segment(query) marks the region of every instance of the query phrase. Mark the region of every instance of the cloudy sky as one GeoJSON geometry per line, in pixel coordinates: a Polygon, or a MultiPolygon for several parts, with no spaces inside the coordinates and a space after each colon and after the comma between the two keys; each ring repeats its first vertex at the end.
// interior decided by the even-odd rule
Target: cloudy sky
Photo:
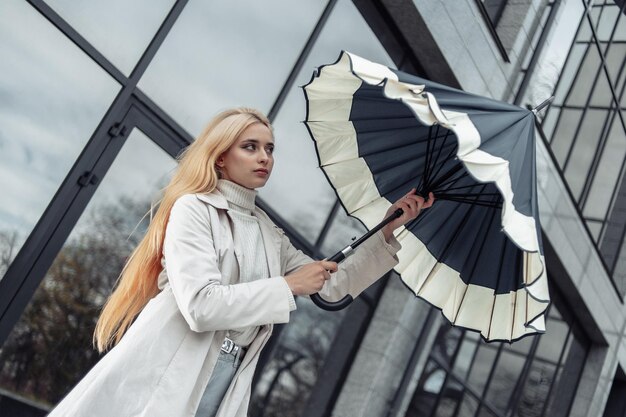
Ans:
{"type": "MultiPolygon", "coordinates": [[[[23,239],[30,232],[121,87],[23,0],[10,0],[0,3],[0,70],[3,76],[0,80],[0,189],[4,203],[0,207],[0,230],[15,230],[23,239]]],[[[316,0],[285,2],[280,0],[254,1],[236,0],[227,2],[189,2],[140,82],[139,87],[193,136],[197,135],[213,114],[227,107],[245,105],[268,112],[326,3],[316,0]]],[[[259,194],[289,221],[307,224],[301,230],[311,241],[315,239],[334,202],[334,195],[317,165],[315,150],[302,121],[305,115],[304,96],[299,86],[308,82],[315,67],[335,61],[342,49],[390,66],[394,65],[350,0],[339,0],[333,12],[274,122],[277,149],[275,170],[272,179],[259,194]]],[[[172,5],[172,0],[104,1],[77,2],[70,0],[50,0],[46,2],[124,73],[129,74],[172,5]]],[[[157,186],[155,181],[173,169],[165,162],[142,167],[136,161],[168,160],[156,146],[150,149],[149,141],[138,131],[122,154],[137,156],[115,164],[97,192],[95,201],[113,200],[122,194],[157,186]]],[[[581,9],[579,0],[567,0],[561,17],[562,21],[572,21],[548,45],[563,61],[581,9]]],[[[357,223],[342,221],[341,237],[353,233],[357,223]]]]}

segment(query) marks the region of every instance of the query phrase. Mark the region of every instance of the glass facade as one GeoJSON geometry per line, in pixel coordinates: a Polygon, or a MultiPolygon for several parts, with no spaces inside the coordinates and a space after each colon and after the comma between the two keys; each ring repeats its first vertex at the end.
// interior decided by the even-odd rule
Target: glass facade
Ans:
{"type": "Polygon", "coordinates": [[[0,192],[4,198],[0,209],[0,280],[4,275],[97,125],[121,87],[59,32],[27,3],[20,1],[10,1],[0,4],[0,48],[4,57],[0,62],[0,72],[4,75],[0,80],[0,177],[0,192]]]}
{"type": "MultiPolygon", "coordinates": [[[[47,0],[48,9],[35,7],[25,0],[13,0],[0,4],[0,69],[5,76],[0,82],[0,191],[5,198],[0,211],[0,285],[0,399],[9,397],[44,411],[52,407],[100,359],[90,344],[96,318],[127,257],[142,236],[147,220],[144,216],[175,167],[174,157],[218,110],[237,105],[252,106],[272,115],[276,141],[274,178],[259,193],[264,205],[277,214],[276,221],[314,257],[329,256],[365,230],[361,224],[345,214],[318,166],[314,148],[304,125],[304,99],[300,86],[309,81],[314,67],[335,61],[341,48],[392,67],[396,67],[352,0],[308,0],[304,2],[209,2],[162,0],[155,2],[96,1],[78,4],[64,0],[47,0]],[[99,167],[105,175],[64,201],[65,189],[77,188],[74,169],[84,166],[99,167]],[[116,123],[131,118],[121,146],[117,145],[116,123]],[[112,67],[128,78],[141,67],[136,86],[123,77],[106,72],[112,67]],[[91,57],[78,46],[85,41],[105,58],[91,57]],[[10,311],[16,303],[24,303],[19,319],[10,311]],[[45,246],[28,236],[46,236],[45,246]],[[144,121],[158,132],[139,129],[144,121]],[[63,202],[63,214],[50,209],[63,202]],[[152,57],[146,47],[157,44],[152,57]],[[160,135],[174,138],[165,144],[160,135]]],[[[591,7],[576,31],[559,32],[547,41],[558,48],[576,39],[568,55],[557,56],[540,72],[549,82],[535,83],[528,94],[541,98],[551,79],[560,75],[556,102],[543,121],[543,127],[596,242],[616,281],[626,289],[626,249],[624,244],[626,189],[623,183],[626,148],[623,116],[626,44],[624,15],[614,3],[607,2],[591,7]]],[[[509,344],[484,344],[476,334],[441,325],[406,416],[566,416],[589,344],[561,304],[550,309],[548,334],[509,344]]],[[[340,384],[345,375],[337,372],[323,382],[318,379],[338,336],[337,329],[350,322],[357,309],[332,314],[321,310],[302,297],[288,325],[278,327],[259,364],[250,406],[251,417],[311,415],[312,392],[326,383],[340,384]]],[[[504,38],[507,2],[481,0],[504,38]]],[[[567,2],[564,13],[584,14],[583,2],[567,2]]],[[[536,1],[544,23],[550,8],[536,1]]],[[[362,333],[347,342],[358,346],[362,333]]],[[[532,49],[522,59],[527,68],[532,49]]],[[[371,311],[376,302],[366,301],[371,311]]]]}
{"type": "MultiPolygon", "coordinates": [[[[26,1],[13,0],[1,6],[2,51],[13,59],[0,62],[10,80],[0,85],[3,93],[0,135],[3,147],[0,169],[9,174],[2,176],[2,191],[13,198],[2,210],[2,273],[8,272],[7,287],[16,295],[0,301],[8,332],[1,348],[0,391],[3,397],[47,411],[100,359],[90,343],[96,318],[127,257],[143,234],[147,220],[144,216],[175,167],[174,157],[215,112],[233,105],[249,105],[275,114],[273,125],[277,142],[275,179],[259,194],[289,234],[299,237],[313,256],[329,255],[364,229],[361,225],[346,218],[317,164],[314,148],[303,125],[305,100],[299,87],[308,81],[315,66],[334,61],[338,57],[337,41],[351,51],[393,66],[386,52],[350,0],[313,1],[291,6],[278,2],[262,5],[159,1],[146,10],[140,3],[127,6],[121,2],[95,2],[75,7],[62,0],[51,0],[48,7],[35,8],[26,1]],[[68,212],[78,212],[76,219],[57,227],[55,214],[50,209],[65,189],[77,186],[70,176],[72,167],[87,165],[92,161],[104,174],[82,184],[78,194],[97,184],[93,196],[65,202],[68,212]],[[175,136],[178,148],[134,127],[145,119],[167,123],[162,134],[175,136]],[[63,239],[58,249],[26,239],[37,223],[37,232],[45,231],[50,242],[63,239]],[[22,269],[34,258],[51,260],[43,272],[22,269]],[[131,79],[107,72],[112,69],[128,76],[141,66],[137,87],[125,85],[131,79]],[[26,306],[15,324],[9,321],[15,298],[26,306]],[[81,50],[86,44],[102,54],[89,56],[81,50]],[[156,42],[159,47],[150,57],[146,48],[156,42]],[[128,108],[138,104],[148,107],[131,113],[128,108]],[[336,227],[332,234],[324,233],[326,223],[336,227]],[[22,257],[19,267],[10,263],[15,257],[22,257]],[[293,79],[289,79],[291,68],[299,68],[293,79]],[[22,288],[37,287],[31,295],[22,288]],[[273,47],[278,43],[284,46],[277,53],[273,47]],[[121,149],[116,142],[127,136],[121,149]],[[134,88],[128,96],[119,91],[134,88]],[[285,96],[276,108],[279,93],[285,96]]],[[[254,416],[301,415],[337,330],[346,313],[322,312],[307,299],[297,299],[298,307],[288,326],[277,327],[267,358],[261,360],[251,405],[254,416]]]]}
{"type": "Polygon", "coordinates": [[[626,17],[624,13],[624,6],[611,1],[596,2],[586,9],[579,4],[576,11],[581,19],[554,93],[555,100],[542,122],[543,129],[586,224],[620,295],[626,294],[626,247],[623,243],[626,232],[624,188],[624,163],[626,155],[626,117],[624,113],[626,69],[626,17]]]}
{"type": "Polygon", "coordinates": [[[138,129],[134,129],[101,185],[53,263],[24,313],[0,351],[0,388],[49,407],[60,401],[100,358],[92,346],[93,330],[102,305],[110,293],[126,259],[144,235],[149,217],[145,215],[158,198],[158,191],[167,184],[168,176],[176,166],[173,159],[159,148],[138,129]],[[136,155],[144,155],[146,159],[138,160],[136,155]]]}
{"type": "Polygon", "coordinates": [[[581,373],[589,343],[580,332],[567,322],[553,303],[548,315],[547,322],[548,332],[542,335],[528,337],[512,344],[481,342],[478,334],[452,327],[447,323],[442,324],[406,415],[407,417],[454,416],[472,417],[477,416],[568,416],[577,383],[581,373]]]}

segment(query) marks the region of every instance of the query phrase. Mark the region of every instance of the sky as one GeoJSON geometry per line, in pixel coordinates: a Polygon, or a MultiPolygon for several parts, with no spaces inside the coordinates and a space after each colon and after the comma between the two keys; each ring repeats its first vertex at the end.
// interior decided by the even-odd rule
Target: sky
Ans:
{"type": "MultiPolygon", "coordinates": [[[[0,72],[4,75],[0,80],[0,190],[4,200],[0,208],[0,231],[16,231],[22,242],[41,215],[121,87],[25,1],[11,0],[0,3],[0,72]]],[[[229,106],[246,105],[268,112],[326,3],[316,0],[255,2],[237,0],[229,2],[189,2],[139,83],[138,87],[194,137],[213,114],[229,106]]],[[[275,120],[276,162],[272,179],[259,195],[288,221],[307,225],[300,230],[309,240],[314,241],[335,200],[334,193],[318,167],[314,146],[303,124],[305,113],[304,95],[299,87],[308,82],[315,67],[335,61],[342,49],[389,66],[393,63],[350,0],[340,0],[337,4],[275,120]]],[[[125,74],[129,74],[172,4],[172,0],[108,1],[77,2],[68,0],[48,0],[48,4],[73,26],[125,74]]],[[[97,201],[111,200],[123,193],[136,193],[138,188],[158,187],[153,178],[172,169],[168,164],[160,163],[162,173],[146,168],[133,170],[134,182],[125,182],[130,168],[111,169],[108,182],[122,185],[99,188],[97,201]]],[[[562,66],[582,8],[580,0],[566,0],[560,15],[561,24],[551,38],[544,58],[562,66]]],[[[340,237],[351,235],[360,229],[357,223],[343,222],[340,237]]],[[[162,158],[142,144],[138,158],[162,158]]]]}

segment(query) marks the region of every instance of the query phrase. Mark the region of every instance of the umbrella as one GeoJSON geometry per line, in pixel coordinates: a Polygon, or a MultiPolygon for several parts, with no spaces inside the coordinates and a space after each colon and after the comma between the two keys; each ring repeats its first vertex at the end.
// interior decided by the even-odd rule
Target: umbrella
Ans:
{"type": "MultiPolygon", "coordinates": [[[[534,111],[465,92],[374,63],[343,51],[335,63],[319,67],[308,84],[303,86],[307,107],[305,123],[315,143],[319,164],[348,214],[360,220],[371,232],[330,259],[338,261],[348,255],[350,251],[382,226],[379,222],[391,204],[415,187],[421,196],[434,192],[436,199],[434,206],[396,231],[395,236],[402,245],[395,270],[410,290],[439,309],[452,324],[479,332],[486,341],[513,341],[527,335],[546,331],[544,315],[550,304],[538,213],[535,162],[534,111]]],[[[351,300],[350,295],[338,303],[325,302],[317,293],[311,298],[322,308],[335,309],[345,307],[351,300]]]]}

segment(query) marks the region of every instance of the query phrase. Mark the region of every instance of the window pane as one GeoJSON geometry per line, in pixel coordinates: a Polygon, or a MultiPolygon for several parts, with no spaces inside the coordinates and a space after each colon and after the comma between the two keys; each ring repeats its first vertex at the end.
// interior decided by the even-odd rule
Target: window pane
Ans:
{"type": "Polygon", "coordinates": [[[582,110],[563,109],[561,112],[561,117],[551,142],[552,149],[559,163],[562,167],[572,142],[572,140],[577,131],[578,122],[579,122],[582,115],[582,110]]]}
{"type": "MultiPolygon", "coordinates": [[[[302,228],[313,241],[319,233],[336,199],[334,192],[319,167],[314,145],[306,128],[301,122],[305,117],[305,101],[303,92],[299,86],[306,84],[310,79],[314,68],[323,64],[335,62],[340,52],[338,45],[343,49],[388,66],[393,66],[392,62],[379,42],[352,2],[348,0],[339,0],[320,35],[279,112],[274,123],[276,142],[276,162],[272,179],[260,192],[260,196],[271,205],[287,220],[298,228],[302,228]]],[[[330,230],[329,240],[333,236],[330,230]]]]}
{"type": "Polygon", "coordinates": [[[429,360],[426,365],[422,374],[417,388],[407,410],[405,417],[425,417],[430,416],[435,405],[440,391],[446,376],[446,372],[437,365],[433,360],[429,360]]]}
{"type": "MultiPolygon", "coordinates": [[[[620,76],[620,70],[624,71],[622,65],[626,56],[626,44],[622,43],[612,43],[606,54],[606,64],[611,80],[617,88],[616,89],[616,93],[619,98],[621,83],[618,82],[620,76]]],[[[623,18],[623,26],[626,26],[626,14],[623,18]]],[[[611,95],[607,95],[604,100],[612,99],[611,95]]]]}
{"type": "Polygon", "coordinates": [[[494,365],[497,350],[489,345],[481,344],[473,364],[472,365],[468,381],[468,386],[478,393],[482,393],[485,387],[491,369],[494,365]]]}
{"type": "Polygon", "coordinates": [[[452,379],[454,378],[448,378],[445,386],[440,396],[439,404],[435,415],[438,417],[450,417],[454,416],[458,405],[463,396],[463,386],[452,379]]]}
{"type": "Polygon", "coordinates": [[[626,156],[626,133],[622,127],[619,117],[614,117],[612,126],[594,178],[592,184],[583,212],[584,216],[599,218],[604,218],[607,214],[608,208],[617,182],[619,178],[621,166],[626,156]]]}
{"type": "Polygon", "coordinates": [[[360,221],[347,215],[344,209],[340,206],[332,221],[329,231],[322,245],[321,250],[322,254],[328,258],[351,243],[353,237],[358,238],[368,231],[361,223],[360,221]]]}
{"type": "Polygon", "coordinates": [[[297,301],[298,309],[291,313],[289,325],[281,332],[276,351],[265,368],[252,398],[250,415],[297,417],[302,415],[325,359],[338,327],[345,315],[346,309],[339,312],[331,312],[320,309],[307,298],[299,297],[297,301]]]}
{"type": "Polygon", "coordinates": [[[560,108],[555,106],[550,108],[549,109],[545,117],[542,122],[542,128],[545,134],[547,139],[551,141],[557,119],[560,113],[560,108]]]}
{"type": "Polygon", "coordinates": [[[552,383],[555,376],[556,367],[554,365],[545,363],[541,361],[534,361],[531,366],[517,409],[517,415],[525,417],[540,417],[545,406],[552,383]]]}
{"type": "Polygon", "coordinates": [[[566,101],[566,104],[574,106],[585,106],[588,98],[591,92],[592,85],[600,69],[601,63],[597,48],[593,45],[588,45],[583,61],[570,94],[566,101]]]}
{"type": "MultiPolygon", "coordinates": [[[[591,41],[593,35],[590,26],[586,17],[585,16],[578,35],[577,38],[579,40],[591,41]]],[[[600,7],[590,7],[590,14],[594,29],[596,32],[598,28],[597,26],[600,15],[601,9],[600,7]]]]}
{"type": "MultiPolygon", "coordinates": [[[[608,108],[611,104],[613,102],[611,88],[606,74],[603,69],[600,72],[592,93],[590,104],[591,106],[595,106],[608,108]]],[[[614,82],[618,81],[615,78],[613,81],[614,82]]]]}
{"type": "Polygon", "coordinates": [[[122,0],[94,0],[79,2],[72,0],[45,0],[49,5],[65,20],[119,69],[128,76],[131,72],[162,23],[173,4],[174,0],[137,0],[130,2],[122,0]]]}
{"type": "Polygon", "coordinates": [[[175,166],[175,161],[135,128],[63,247],[0,352],[0,388],[50,406],[58,402],[100,358],[92,346],[91,339],[100,309],[119,274],[125,260],[144,234],[147,225],[145,220],[135,229],[152,202],[156,200],[158,191],[166,184],[166,176],[175,166]]]}
{"type": "Polygon", "coordinates": [[[471,394],[465,392],[464,397],[459,409],[458,417],[474,417],[478,406],[478,400],[474,398],[471,394]]]}
{"type": "Polygon", "coordinates": [[[0,252],[2,259],[0,266],[0,278],[5,272],[43,212],[119,90],[119,85],[113,80],[26,2],[20,1],[0,2],[0,50],[3,56],[0,62],[0,125],[0,193],[3,197],[3,203],[0,207],[0,252]]]}
{"type": "Polygon", "coordinates": [[[566,96],[571,86],[582,59],[588,46],[581,44],[573,44],[566,66],[562,71],[559,78],[558,87],[555,93],[555,97],[554,104],[563,104],[566,96]]]}
{"type": "Polygon", "coordinates": [[[522,371],[526,357],[511,353],[507,351],[503,350],[500,356],[493,375],[489,385],[488,391],[485,398],[495,409],[503,413],[506,411],[510,399],[522,371]]]}
{"type": "Polygon", "coordinates": [[[578,134],[565,172],[565,176],[575,198],[579,198],[583,187],[589,175],[591,164],[595,156],[600,135],[606,123],[608,111],[602,110],[598,110],[588,109],[586,113],[578,134]]]}
{"type": "Polygon", "coordinates": [[[234,1],[204,2],[200,1],[188,3],[139,83],[139,87],[195,137],[212,115],[227,107],[245,105],[267,112],[270,108],[321,13],[325,3],[320,0],[293,2],[270,0],[261,2],[238,0],[234,1]]]}
{"type": "Polygon", "coordinates": [[[611,34],[614,30],[617,19],[620,13],[620,8],[615,4],[611,4],[609,3],[602,8],[602,12],[596,30],[596,34],[599,41],[609,41],[611,38],[611,34]]]}
{"type": "Polygon", "coordinates": [[[568,336],[569,327],[565,322],[548,318],[548,319],[545,327],[551,330],[539,336],[540,338],[536,353],[536,357],[556,363],[558,362],[568,336]]]}
{"type": "Polygon", "coordinates": [[[595,242],[598,243],[598,241],[602,226],[602,223],[597,221],[590,220],[586,220],[587,227],[588,227],[595,242]]]}
{"type": "Polygon", "coordinates": [[[467,336],[475,333],[471,332],[465,332],[465,337],[458,352],[453,369],[453,374],[462,380],[465,380],[466,377],[479,342],[478,341],[468,337],[467,336]]]}

